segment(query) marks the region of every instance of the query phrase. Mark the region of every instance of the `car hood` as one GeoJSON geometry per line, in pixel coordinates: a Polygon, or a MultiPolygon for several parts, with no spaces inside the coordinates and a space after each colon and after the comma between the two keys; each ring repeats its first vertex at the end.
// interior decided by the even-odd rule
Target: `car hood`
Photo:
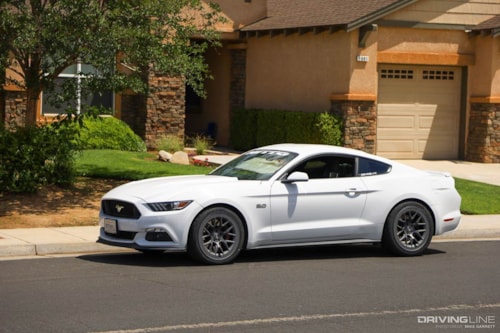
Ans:
{"type": "Polygon", "coordinates": [[[192,175],[190,176],[177,176],[153,178],[131,182],[120,186],[113,189],[104,195],[103,199],[111,199],[130,200],[133,198],[140,199],[146,202],[159,199],[164,200],[174,197],[178,199],[190,199],[201,191],[220,184],[235,183],[239,179],[232,177],[205,175],[192,175]],[[178,196],[184,196],[189,194],[190,197],[180,198],[178,196]]]}

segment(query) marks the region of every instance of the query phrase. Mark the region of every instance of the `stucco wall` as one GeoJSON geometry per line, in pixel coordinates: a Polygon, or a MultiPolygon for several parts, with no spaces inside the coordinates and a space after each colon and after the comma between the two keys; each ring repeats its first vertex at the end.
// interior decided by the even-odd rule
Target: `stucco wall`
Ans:
{"type": "Polygon", "coordinates": [[[364,48],[359,48],[358,43],[358,37],[359,29],[350,34],[351,39],[350,64],[352,71],[350,85],[348,93],[356,95],[364,95],[367,97],[360,97],[362,100],[371,95],[375,97],[377,93],[377,62],[378,40],[379,36],[378,31],[370,31],[364,48]],[[368,57],[366,61],[358,61],[356,56],[363,56],[368,57]]]}
{"type": "Polygon", "coordinates": [[[477,44],[476,51],[476,64],[470,68],[470,95],[475,96],[488,97],[493,96],[500,97],[500,43],[499,38],[493,38],[490,36],[476,36],[475,40],[477,44]]]}
{"type": "Polygon", "coordinates": [[[492,0],[420,0],[415,3],[403,9],[385,17],[383,19],[394,20],[400,20],[418,22],[423,22],[437,24],[458,24],[475,25],[483,22],[491,18],[496,14],[500,14],[500,2],[492,0]]]}
{"type": "Polygon", "coordinates": [[[492,79],[492,83],[491,96],[495,96],[499,98],[499,101],[496,103],[500,102],[500,38],[496,37],[497,38],[492,38],[491,42],[492,44],[492,55],[493,59],[492,72],[494,75],[492,79]]]}
{"type": "Polygon", "coordinates": [[[400,27],[379,27],[379,35],[378,48],[379,52],[407,52],[435,54],[441,53],[443,61],[447,58],[443,57],[447,54],[473,55],[475,50],[474,44],[474,40],[467,35],[464,31],[456,30],[413,29],[400,27]]]}
{"type": "Polygon", "coordinates": [[[333,93],[348,93],[353,66],[345,66],[356,56],[352,54],[351,41],[351,33],[341,32],[331,33],[325,32],[317,34],[314,33],[257,37],[248,39],[247,58],[247,71],[246,108],[268,108],[316,112],[327,111],[330,107],[329,96],[333,93]]]}

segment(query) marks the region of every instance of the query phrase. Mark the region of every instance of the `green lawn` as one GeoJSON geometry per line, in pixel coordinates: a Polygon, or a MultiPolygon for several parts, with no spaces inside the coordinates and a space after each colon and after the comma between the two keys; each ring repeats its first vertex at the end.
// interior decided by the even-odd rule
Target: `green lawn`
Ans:
{"type": "Polygon", "coordinates": [[[153,177],[195,174],[206,174],[214,168],[207,167],[175,164],[164,162],[158,160],[156,154],[145,152],[129,152],[114,150],[86,150],[76,158],[77,175],[81,176],[99,178],[119,179],[128,180],[136,180],[153,177]]]}
{"type": "Polygon", "coordinates": [[[461,210],[463,214],[500,214],[500,186],[493,185],[456,178],[455,177],[457,191],[459,192],[462,197],[462,201],[461,210]]]}
{"type": "MultiPolygon", "coordinates": [[[[139,153],[110,150],[87,150],[77,157],[77,171],[79,176],[114,179],[135,180],[153,177],[195,174],[206,174],[213,169],[209,167],[180,165],[163,162],[158,161],[156,155],[152,153],[139,153]]],[[[496,186],[462,179],[456,179],[456,187],[462,198],[461,212],[465,214],[500,214],[500,186],[496,186]]]]}

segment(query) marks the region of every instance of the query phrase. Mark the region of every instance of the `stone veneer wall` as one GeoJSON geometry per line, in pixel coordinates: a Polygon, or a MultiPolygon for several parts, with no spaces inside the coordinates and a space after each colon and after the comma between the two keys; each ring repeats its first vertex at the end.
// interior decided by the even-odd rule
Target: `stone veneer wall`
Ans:
{"type": "Polygon", "coordinates": [[[181,78],[171,77],[156,73],[150,73],[148,79],[149,88],[150,90],[146,99],[145,121],[144,128],[144,139],[148,148],[155,148],[155,142],[160,138],[167,135],[174,135],[184,140],[185,132],[185,94],[186,92],[184,80],[181,78]]]}
{"type": "Polygon", "coordinates": [[[500,103],[471,103],[471,108],[469,122],[469,133],[467,143],[467,148],[466,159],[469,161],[487,163],[500,163],[500,103]]]}
{"type": "Polygon", "coordinates": [[[377,108],[374,101],[353,101],[349,100],[343,101],[335,100],[331,102],[331,112],[343,118],[344,120],[344,146],[350,148],[359,149],[372,154],[376,153],[376,132],[377,108]]]}
{"type": "Polygon", "coordinates": [[[6,128],[12,128],[16,126],[24,126],[25,124],[26,111],[27,101],[26,93],[23,91],[4,91],[3,96],[0,100],[3,104],[2,117],[1,121],[4,123],[6,128]]]}
{"type": "Polygon", "coordinates": [[[245,106],[245,95],[246,73],[246,49],[231,49],[231,73],[230,96],[230,110],[239,109],[243,109],[245,106]]]}
{"type": "Polygon", "coordinates": [[[145,126],[144,126],[146,119],[146,96],[139,94],[121,94],[121,106],[120,119],[129,125],[132,130],[143,139],[145,136],[145,126]]]}

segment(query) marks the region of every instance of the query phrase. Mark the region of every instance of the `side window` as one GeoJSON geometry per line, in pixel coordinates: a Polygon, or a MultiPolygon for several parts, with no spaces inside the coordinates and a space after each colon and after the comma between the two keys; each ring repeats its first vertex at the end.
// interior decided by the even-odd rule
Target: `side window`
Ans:
{"type": "Polygon", "coordinates": [[[83,106],[101,106],[110,109],[114,108],[113,107],[114,96],[112,91],[107,91],[95,92],[91,94],[83,94],[81,89],[86,79],[86,75],[94,75],[98,74],[96,68],[90,65],[79,62],[68,67],[54,80],[55,89],[52,93],[46,92],[42,93],[41,101],[42,105],[41,110],[43,115],[58,114],[65,113],[67,108],[75,109],[79,114],[83,106]],[[59,95],[63,94],[65,82],[73,82],[77,87],[75,100],[69,101],[65,101],[59,100],[59,95]],[[49,101],[50,99],[59,101],[55,105],[49,101]]]}
{"type": "Polygon", "coordinates": [[[384,174],[389,173],[391,170],[391,166],[385,163],[365,158],[359,158],[359,162],[358,173],[361,176],[368,176],[384,174]]]}
{"type": "Polygon", "coordinates": [[[351,157],[339,156],[321,156],[310,159],[304,162],[292,171],[299,171],[307,173],[310,179],[340,178],[345,177],[355,177],[355,159],[351,157]]]}

